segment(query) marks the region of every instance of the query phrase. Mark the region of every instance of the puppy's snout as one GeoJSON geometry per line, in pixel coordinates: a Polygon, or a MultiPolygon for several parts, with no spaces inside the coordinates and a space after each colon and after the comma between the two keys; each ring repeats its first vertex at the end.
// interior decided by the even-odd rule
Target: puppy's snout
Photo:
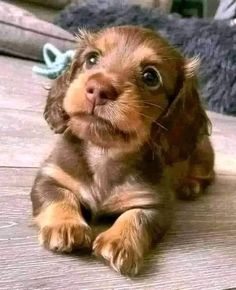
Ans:
{"type": "Polygon", "coordinates": [[[98,105],[102,105],[106,104],[109,100],[113,100],[117,99],[118,95],[116,88],[112,85],[110,80],[100,77],[98,78],[92,78],[87,82],[86,87],[86,97],[89,102],[94,106],[98,105]]]}

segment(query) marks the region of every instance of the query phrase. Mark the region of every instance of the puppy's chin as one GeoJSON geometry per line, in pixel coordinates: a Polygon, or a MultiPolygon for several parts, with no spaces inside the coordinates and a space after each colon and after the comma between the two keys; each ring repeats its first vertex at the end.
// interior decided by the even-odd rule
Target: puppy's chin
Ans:
{"type": "Polygon", "coordinates": [[[74,135],[83,140],[92,142],[98,146],[105,148],[118,147],[125,144],[129,144],[132,140],[136,138],[136,132],[125,132],[115,127],[107,120],[101,118],[97,116],[86,113],[78,113],[75,115],[70,117],[69,127],[74,135]]]}

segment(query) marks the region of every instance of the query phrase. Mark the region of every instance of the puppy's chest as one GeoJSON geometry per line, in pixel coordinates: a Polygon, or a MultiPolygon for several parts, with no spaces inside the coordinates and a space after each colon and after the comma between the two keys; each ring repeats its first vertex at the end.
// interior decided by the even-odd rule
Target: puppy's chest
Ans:
{"type": "Polygon", "coordinates": [[[99,190],[100,195],[105,198],[108,193],[119,183],[120,183],[126,171],[122,163],[118,160],[114,158],[116,156],[111,156],[110,152],[104,150],[100,148],[94,146],[90,146],[87,151],[86,154],[88,165],[92,173],[92,177],[91,186],[95,189],[99,190]]]}
{"type": "MultiPolygon", "coordinates": [[[[85,152],[85,156],[87,165],[91,174],[90,180],[83,185],[85,185],[81,193],[84,200],[92,210],[95,213],[103,209],[104,205],[114,200],[120,202],[117,194],[118,190],[122,192],[123,187],[127,187],[127,184],[132,183],[132,187],[136,187],[139,188],[139,182],[149,182],[150,176],[149,170],[152,163],[148,158],[146,162],[140,152],[133,154],[122,154],[122,148],[119,150],[107,151],[94,146],[89,146],[85,152]]],[[[159,173],[157,174],[158,168],[155,164],[155,183],[157,182],[159,173]]]]}
{"type": "Polygon", "coordinates": [[[87,162],[89,168],[91,173],[91,177],[90,182],[86,184],[86,187],[83,193],[84,198],[88,200],[85,201],[94,213],[99,212],[103,210],[103,206],[109,201],[113,200],[113,196],[117,196],[117,189],[122,187],[126,183],[127,179],[130,179],[135,173],[135,164],[136,160],[135,156],[123,155],[122,148],[118,150],[104,150],[100,148],[93,146],[89,146],[87,149],[85,154],[87,162]]]}

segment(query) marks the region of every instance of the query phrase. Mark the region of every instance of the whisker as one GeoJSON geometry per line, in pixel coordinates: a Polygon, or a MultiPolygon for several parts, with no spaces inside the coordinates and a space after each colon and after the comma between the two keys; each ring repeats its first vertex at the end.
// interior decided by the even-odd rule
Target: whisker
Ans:
{"type": "MultiPolygon", "coordinates": [[[[154,120],[150,117],[140,112],[138,113],[146,118],[150,119],[150,120],[161,128],[167,131],[169,130],[163,125],[156,121],[152,121],[154,120]]],[[[125,110],[127,109],[125,108],[127,108],[129,104],[127,103],[126,105],[125,102],[123,102],[123,106],[122,109],[125,110]]],[[[141,106],[140,108],[142,108],[141,106]]]]}
{"type": "MultiPolygon", "coordinates": [[[[124,117],[124,119],[128,119],[127,112],[129,112],[129,107],[130,103],[124,102],[120,102],[118,107],[119,113],[119,115],[124,117]]],[[[139,130],[137,129],[139,128],[134,127],[130,127],[129,124],[126,124],[126,125],[129,131],[130,129],[134,130],[138,139],[141,139],[140,136],[141,135],[139,130]]],[[[140,108],[140,105],[139,107],[136,101],[133,102],[136,104],[136,107],[140,108]]]]}
{"type": "Polygon", "coordinates": [[[126,108],[130,106],[131,104],[132,106],[133,107],[140,108],[141,109],[146,108],[149,106],[144,106],[136,102],[129,102],[131,101],[127,102],[126,102],[123,101],[119,103],[123,106],[126,106],[126,108]]]}
{"type": "Polygon", "coordinates": [[[156,121],[153,122],[158,125],[158,126],[166,131],[168,131],[168,128],[167,128],[163,125],[156,121]]]}
{"type": "Polygon", "coordinates": [[[146,104],[157,107],[158,108],[163,111],[166,110],[164,108],[157,104],[145,101],[143,101],[145,105],[146,104]]]}
{"type": "Polygon", "coordinates": [[[157,121],[153,121],[154,120],[150,117],[144,114],[140,113],[141,115],[151,120],[152,120],[153,124],[154,123],[160,127],[161,128],[167,131],[169,130],[165,127],[165,126],[161,124],[157,121]]]}
{"type": "MultiPolygon", "coordinates": [[[[122,115],[126,120],[127,116],[127,112],[126,108],[129,106],[124,105],[126,106],[121,106],[119,107],[119,111],[120,115],[122,115]]],[[[138,128],[134,127],[131,128],[128,124],[126,125],[128,130],[131,131],[131,129],[134,130],[138,140],[142,139],[141,138],[140,135],[140,131],[139,133],[138,128]]]]}
{"type": "Polygon", "coordinates": [[[122,101],[119,103],[126,105],[130,105],[131,103],[133,107],[135,104],[135,107],[140,108],[147,108],[151,106],[157,107],[159,109],[163,111],[165,110],[164,108],[157,104],[151,102],[143,101],[144,105],[142,104],[141,104],[136,101],[129,100],[128,102],[122,101]],[[144,106],[147,105],[149,106],[144,106]]]}

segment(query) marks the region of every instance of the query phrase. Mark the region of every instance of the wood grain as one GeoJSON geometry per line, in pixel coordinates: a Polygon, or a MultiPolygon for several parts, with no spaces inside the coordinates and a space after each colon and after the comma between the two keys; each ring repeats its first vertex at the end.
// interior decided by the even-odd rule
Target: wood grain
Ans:
{"type": "Polygon", "coordinates": [[[45,152],[52,141],[53,137],[42,118],[42,110],[45,99],[45,95],[41,85],[47,82],[40,77],[31,74],[31,68],[33,63],[12,58],[0,57],[0,66],[2,71],[0,79],[0,214],[0,289],[14,290],[23,289],[61,289],[65,290],[82,289],[143,289],[192,290],[220,290],[236,287],[236,140],[235,136],[236,128],[236,119],[209,112],[213,125],[213,134],[212,139],[216,152],[216,165],[217,173],[216,182],[209,188],[208,193],[195,202],[176,202],[175,216],[171,229],[145,261],[141,275],[132,279],[120,276],[88,254],[64,255],[53,254],[39,247],[37,242],[36,231],[31,224],[31,206],[29,194],[34,177],[45,152]]]}

